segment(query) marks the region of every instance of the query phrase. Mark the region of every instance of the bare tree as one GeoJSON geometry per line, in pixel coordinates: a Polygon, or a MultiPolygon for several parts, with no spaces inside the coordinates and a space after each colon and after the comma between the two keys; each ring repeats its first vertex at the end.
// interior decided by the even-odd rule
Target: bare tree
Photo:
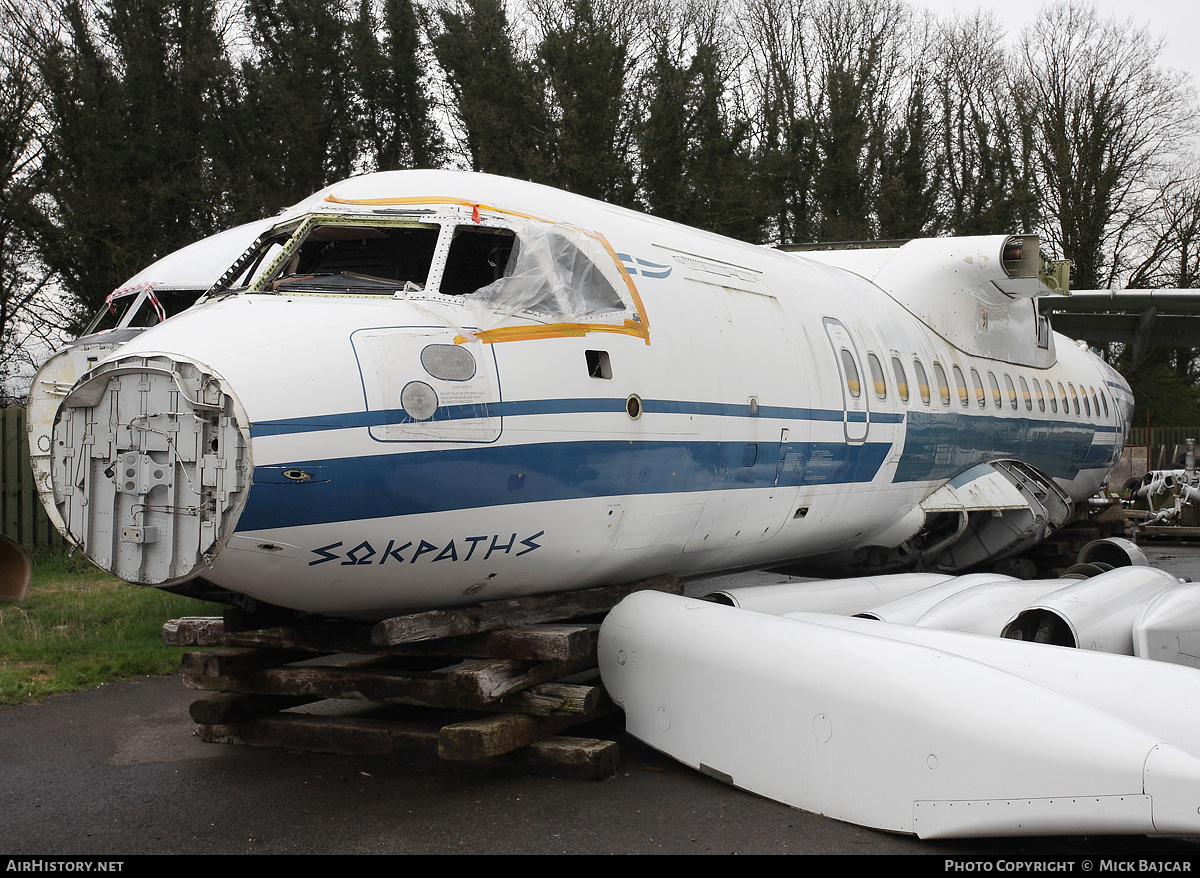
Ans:
{"type": "Polygon", "coordinates": [[[455,135],[451,145],[469,169],[548,183],[552,172],[549,110],[545,102],[545,94],[529,52],[522,49],[523,37],[502,0],[441,0],[435,6],[432,42],[434,54],[442,71],[455,135]]]}
{"type": "Polygon", "coordinates": [[[1009,85],[1008,60],[1003,45],[1006,35],[995,15],[977,10],[972,16],[953,18],[941,24],[931,82],[936,109],[936,128],[941,136],[938,148],[943,173],[942,210],[948,231],[965,235],[1033,231],[1037,215],[1036,198],[1028,171],[1030,143],[1028,114],[1015,112],[1009,85]]]}
{"type": "Polygon", "coordinates": [[[17,27],[21,9],[6,2],[0,9],[0,380],[5,398],[13,393],[12,379],[31,365],[30,341],[48,336],[57,342],[57,332],[63,328],[63,316],[55,311],[50,274],[39,262],[27,234],[37,193],[36,173],[42,150],[38,127],[38,85],[31,62],[19,37],[23,28],[17,27]]]}
{"type": "Polygon", "coordinates": [[[762,179],[764,196],[771,199],[769,236],[776,241],[810,240],[815,234],[815,206],[812,200],[812,182],[819,161],[806,104],[806,74],[803,51],[805,41],[809,39],[810,0],[744,0],[735,19],[734,28],[745,58],[738,87],[743,116],[755,122],[750,136],[757,158],[757,173],[762,179]]]}
{"type": "Polygon", "coordinates": [[[926,11],[905,16],[898,36],[889,111],[883,119],[884,135],[880,151],[878,183],[873,194],[873,210],[876,220],[876,234],[883,239],[925,237],[937,234],[947,226],[940,207],[940,192],[943,186],[945,160],[938,150],[938,121],[934,83],[935,58],[939,37],[934,16],[926,11]]]}
{"type": "Polygon", "coordinates": [[[1015,99],[1024,104],[1035,124],[1033,131],[1039,181],[1046,219],[1043,234],[1062,254],[1073,260],[1076,288],[1108,288],[1127,271],[1158,192],[1194,125],[1195,99],[1184,74],[1166,70],[1157,65],[1161,41],[1125,22],[1101,21],[1093,8],[1065,2],[1044,9],[1023,33],[1017,53],[1015,99]]]}
{"type": "Polygon", "coordinates": [[[1193,161],[1168,176],[1170,183],[1161,186],[1161,192],[1145,225],[1140,261],[1130,274],[1128,287],[1146,289],[1161,288],[1200,289],[1200,172],[1193,161]]]}
{"type": "Polygon", "coordinates": [[[814,191],[819,213],[818,235],[827,240],[868,238],[873,234],[872,197],[877,186],[879,164],[895,106],[896,91],[904,76],[903,50],[910,10],[899,0],[824,0],[810,21],[809,38],[801,43],[806,85],[806,113],[812,124],[820,161],[814,181],[814,191]]]}

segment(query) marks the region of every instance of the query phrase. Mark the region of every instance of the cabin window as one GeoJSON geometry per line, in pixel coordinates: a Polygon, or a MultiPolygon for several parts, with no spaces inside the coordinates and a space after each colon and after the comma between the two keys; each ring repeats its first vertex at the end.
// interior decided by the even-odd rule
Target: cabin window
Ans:
{"type": "Polygon", "coordinates": [[[935,361],[933,364],[935,375],[937,381],[942,404],[949,406],[951,397],[947,377],[942,365],[935,361]]]}
{"type": "MultiPolygon", "coordinates": [[[[1018,409],[1018,402],[1017,391],[1011,378],[1006,372],[1004,378],[1008,397],[1010,402],[1010,406],[1014,411],[1018,409]]],[[[1028,393],[1028,389],[1026,386],[1025,393],[1027,407],[1029,406],[1028,393]]]]}
{"type": "Polygon", "coordinates": [[[280,274],[273,279],[272,288],[280,292],[301,292],[393,295],[398,289],[423,290],[427,281],[440,230],[438,226],[395,226],[373,227],[331,224],[315,226],[285,263],[280,274]]]}
{"type": "Polygon", "coordinates": [[[1080,388],[1080,395],[1082,398],[1082,403],[1085,416],[1090,417],[1091,415],[1091,406],[1086,388],[1081,385],[1080,388]]]}
{"type": "Polygon", "coordinates": [[[1039,412],[1045,412],[1046,406],[1040,382],[1038,379],[1033,379],[1033,387],[1037,400],[1039,412]]]}
{"type": "Polygon", "coordinates": [[[861,393],[861,388],[859,376],[853,355],[848,349],[842,348],[840,352],[847,387],[851,395],[854,399],[858,399],[861,393]]]}
{"type": "Polygon", "coordinates": [[[985,393],[981,378],[977,370],[972,368],[970,371],[972,380],[974,387],[977,404],[982,408],[985,406],[985,393]]]}
{"type": "Polygon", "coordinates": [[[1101,400],[1103,404],[1103,408],[1105,419],[1110,417],[1109,407],[1107,401],[1107,397],[1106,393],[1102,389],[1099,395],[1101,400]]]}
{"type": "Polygon", "coordinates": [[[894,356],[891,360],[898,393],[902,401],[907,403],[910,395],[905,371],[899,358],[894,356]]]}
{"type": "Polygon", "coordinates": [[[868,362],[875,393],[878,399],[882,400],[886,399],[886,385],[884,375],[881,364],[877,356],[873,353],[868,352],[868,362]]]}
{"type": "Polygon", "coordinates": [[[1074,386],[1072,383],[1068,383],[1069,392],[1073,404],[1074,414],[1078,416],[1080,413],[1080,403],[1074,386]]]}
{"type": "Polygon", "coordinates": [[[1093,404],[1093,409],[1097,417],[1100,417],[1101,408],[1098,396],[1094,387],[1089,386],[1093,404]]]}
{"type": "Polygon", "coordinates": [[[1002,398],[997,376],[989,370],[988,375],[989,385],[991,392],[994,406],[998,409],[1002,407],[1002,398]]]}
{"type": "Polygon", "coordinates": [[[1064,414],[1069,414],[1069,404],[1065,388],[1061,381],[1057,383],[1059,400],[1064,414]]]}
{"type": "MultiPolygon", "coordinates": [[[[964,407],[968,406],[969,394],[964,375],[960,367],[953,364],[952,369],[954,375],[960,403],[964,407]]],[[[980,387],[980,394],[982,392],[980,387]]]]}
{"type": "Polygon", "coordinates": [[[922,364],[919,360],[914,358],[914,368],[918,384],[918,388],[924,405],[929,405],[931,401],[930,389],[927,374],[922,364]]]}

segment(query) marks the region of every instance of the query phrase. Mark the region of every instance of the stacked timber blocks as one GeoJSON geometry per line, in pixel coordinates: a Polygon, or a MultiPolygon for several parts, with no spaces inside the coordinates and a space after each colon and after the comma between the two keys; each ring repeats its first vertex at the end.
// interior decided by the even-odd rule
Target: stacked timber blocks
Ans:
{"type": "Polygon", "coordinates": [[[562,735],[565,729],[600,718],[616,709],[599,683],[596,655],[598,620],[631,591],[646,589],[682,593],[678,579],[662,577],[627,585],[484,603],[461,609],[431,611],[387,619],[374,625],[319,618],[266,628],[264,618],[231,610],[224,618],[186,618],[167,622],[162,632],[167,645],[207,648],[183,655],[184,685],[213,692],[190,705],[203,740],[353,755],[389,753],[416,747],[447,760],[505,765],[529,772],[580,778],[602,778],[615,772],[619,755],[616,742],[562,735]]]}

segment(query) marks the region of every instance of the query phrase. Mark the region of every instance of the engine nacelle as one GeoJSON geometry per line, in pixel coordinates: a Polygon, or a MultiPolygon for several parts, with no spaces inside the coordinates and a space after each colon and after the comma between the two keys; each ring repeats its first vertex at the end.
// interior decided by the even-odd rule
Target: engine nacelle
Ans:
{"type": "Polygon", "coordinates": [[[1022,582],[1011,577],[992,573],[978,573],[955,577],[920,591],[870,608],[854,615],[864,618],[910,625],[914,624],[932,609],[946,600],[974,587],[984,587],[994,585],[1004,586],[1022,582]]]}
{"type": "Polygon", "coordinates": [[[1044,596],[1024,609],[1003,630],[1003,637],[1127,655],[1134,655],[1133,625],[1144,608],[1163,593],[1180,585],[1178,578],[1162,570],[1139,566],[1115,569],[1086,580],[1078,581],[1044,596]]]}
{"type": "Polygon", "coordinates": [[[1142,550],[1133,542],[1124,538],[1114,537],[1094,541],[1087,544],[1081,549],[1077,559],[1079,564],[1102,563],[1114,568],[1133,566],[1149,566],[1149,562],[1142,550]]]}
{"type": "Polygon", "coordinates": [[[1143,658],[1200,668],[1200,584],[1185,584],[1164,592],[1147,604],[1136,620],[1133,627],[1134,654],[1143,658]]]}
{"type": "Polygon", "coordinates": [[[33,573],[33,565],[29,555],[20,544],[5,535],[0,534],[0,602],[20,602],[26,597],[33,573]]]}
{"type": "Polygon", "coordinates": [[[997,637],[1014,616],[1031,603],[1063,587],[1064,579],[1049,579],[985,583],[964,589],[940,601],[911,624],[920,627],[972,633],[997,637]]]}
{"type": "Polygon", "coordinates": [[[877,576],[831,580],[792,582],[719,591],[705,596],[707,601],[762,613],[781,615],[792,612],[812,612],[839,615],[851,615],[884,602],[927,589],[938,584],[956,578],[948,574],[922,573],[906,573],[877,576]]]}

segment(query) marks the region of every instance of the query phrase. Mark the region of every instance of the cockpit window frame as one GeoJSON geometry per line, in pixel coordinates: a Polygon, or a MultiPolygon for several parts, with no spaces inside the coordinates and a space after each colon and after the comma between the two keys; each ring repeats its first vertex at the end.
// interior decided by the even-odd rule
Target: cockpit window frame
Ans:
{"type": "Polygon", "coordinates": [[[464,295],[447,295],[440,292],[449,246],[456,229],[472,223],[508,231],[519,237],[522,222],[552,225],[592,239],[611,261],[611,268],[606,262],[601,272],[610,276],[610,283],[625,284],[616,290],[626,309],[598,314],[572,316],[569,322],[537,322],[537,315],[518,311],[504,318],[517,317],[516,323],[468,333],[485,343],[555,337],[576,336],[597,332],[618,333],[640,337],[649,345],[650,322],[635,284],[619,257],[602,234],[568,224],[553,223],[540,218],[449,199],[404,199],[405,203],[439,205],[437,210],[415,211],[399,216],[367,212],[340,213],[314,212],[282,222],[261,235],[208,292],[205,297],[226,294],[272,294],[383,298],[380,292],[285,290],[272,290],[270,285],[316,227],[336,225],[387,228],[439,228],[438,242],[423,291],[398,288],[393,295],[405,298],[418,298],[455,303],[463,302],[464,295]],[[265,266],[255,264],[286,233],[288,238],[265,266]],[[233,288],[232,283],[254,270],[254,279],[243,288],[233,288]]]}
{"type": "MultiPolygon", "coordinates": [[[[300,249],[316,229],[330,227],[393,229],[419,229],[436,230],[439,240],[435,247],[434,262],[441,247],[440,238],[445,232],[443,223],[424,218],[367,216],[347,214],[328,214],[312,213],[303,218],[283,247],[259,273],[252,283],[243,291],[248,294],[281,292],[269,287],[279,279],[279,272],[300,249]]],[[[327,292],[288,289],[286,295],[331,295],[327,292]]],[[[344,296],[365,295],[378,298],[380,293],[359,293],[338,291],[332,295],[344,296]]],[[[427,284],[434,274],[432,266],[426,277],[427,284]]],[[[397,283],[397,290],[404,288],[402,284],[397,283]]]]}

